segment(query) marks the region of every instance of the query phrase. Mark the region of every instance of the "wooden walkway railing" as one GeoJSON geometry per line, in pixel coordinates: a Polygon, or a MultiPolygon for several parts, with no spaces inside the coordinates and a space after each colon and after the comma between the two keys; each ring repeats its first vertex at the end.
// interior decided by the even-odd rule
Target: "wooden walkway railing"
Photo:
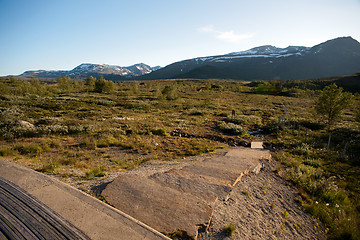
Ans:
{"type": "Polygon", "coordinates": [[[65,219],[39,200],[15,184],[0,176],[0,240],[5,239],[24,239],[28,240],[35,239],[57,239],[91,239],[65,219]]]}

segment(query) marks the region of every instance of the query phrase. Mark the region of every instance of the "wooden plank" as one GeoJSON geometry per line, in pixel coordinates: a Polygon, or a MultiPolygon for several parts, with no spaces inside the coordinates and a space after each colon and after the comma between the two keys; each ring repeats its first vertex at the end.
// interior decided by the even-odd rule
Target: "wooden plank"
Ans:
{"type": "MultiPolygon", "coordinates": [[[[46,239],[50,238],[61,239],[63,235],[61,231],[61,225],[57,226],[51,223],[51,218],[55,216],[47,216],[41,211],[39,206],[37,206],[30,201],[32,200],[27,199],[20,195],[12,195],[8,194],[4,200],[1,204],[5,207],[14,215],[22,221],[29,228],[37,235],[39,239],[46,239]]],[[[5,192],[2,194],[6,195],[8,193],[2,189],[0,189],[0,193],[5,192]]],[[[3,200],[0,195],[0,201],[3,200]]]]}
{"type": "Polygon", "coordinates": [[[18,186],[5,179],[0,176],[0,195],[1,215],[9,217],[3,218],[0,223],[0,228],[4,236],[11,235],[10,239],[22,239],[20,236],[16,235],[18,233],[26,235],[23,239],[86,239],[90,239],[87,236],[69,222],[36,198],[34,197],[18,186]]]}
{"type": "Polygon", "coordinates": [[[8,193],[0,188],[0,203],[6,210],[20,221],[32,232],[36,235],[37,239],[43,239],[45,240],[50,238],[57,239],[61,239],[61,233],[60,233],[53,229],[51,225],[47,222],[39,215],[32,209],[28,207],[19,200],[14,196],[8,193]]]}
{"type": "Polygon", "coordinates": [[[7,237],[4,239],[20,239],[18,240],[25,239],[23,240],[32,239],[37,239],[35,235],[17,218],[6,209],[1,206],[0,207],[0,234],[1,232],[4,237],[7,237]]]}
{"type": "Polygon", "coordinates": [[[8,240],[8,238],[4,235],[3,235],[1,231],[0,232],[0,240],[8,240]]]}

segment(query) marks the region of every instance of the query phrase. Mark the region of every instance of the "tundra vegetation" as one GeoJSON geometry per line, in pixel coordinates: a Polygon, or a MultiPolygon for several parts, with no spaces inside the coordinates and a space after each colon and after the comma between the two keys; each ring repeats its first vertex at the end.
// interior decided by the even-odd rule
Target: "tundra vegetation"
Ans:
{"type": "Polygon", "coordinates": [[[360,123],[360,97],[358,93],[344,93],[334,85],[322,91],[324,85],[330,85],[329,81],[316,86],[316,81],[308,82],[312,88],[306,88],[307,81],[301,82],[301,88],[290,82],[247,82],[224,80],[163,80],[136,82],[132,81],[110,82],[102,78],[90,78],[85,81],[73,80],[65,76],[52,83],[32,79],[28,81],[11,78],[0,78],[0,154],[1,158],[17,162],[42,172],[55,175],[65,180],[84,181],[99,178],[121,171],[133,169],[150,160],[173,161],[177,159],[209,152],[232,145],[244,145],[254,138],[253,133],[260,129],[275,159],[282,163],[277,170],[278,174],[290,181],[299,188],[299,206],[304,208],[325,223],[328,236],[334,239],[359,239],[360,213],[360,123]],[[345,97],[348,104],[340,108],[335,117],[331,117],[323,111],[330,96],[325,92],[329,89],[345,97]]]}

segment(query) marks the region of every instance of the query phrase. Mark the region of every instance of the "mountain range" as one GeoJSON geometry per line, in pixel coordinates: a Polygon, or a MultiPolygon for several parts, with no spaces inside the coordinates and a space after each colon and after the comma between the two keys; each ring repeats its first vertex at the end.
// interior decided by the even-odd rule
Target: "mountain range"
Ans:
{"type": "Polygon", "coordinates": [[[97,77],[102,76],[107,79],[116,80],[123,80],[146,74],[150,73],[153,71],[158,70],[161,66],[151,67],[143,63],[141,63],[126,67],[123,67],[115,65],[99,64],[83,63],[71,70],[65,70],[55,71],[57,70],[49,71],[44,70],[30,71],[26,71],[18,77],[26,78],[30,78],[32,77],[46,79],[53,79],[58,77],[58,76],[62,77],[67,76],[74,78],[80,79],[84,79],[90,76],[97,77]]]}
{"type": "Polygon", "coordinates": [[[138,77],[137,79],[156,79],[197,78],[206,79],[213,78],[247,80],[272,80],[276,79],[289,80],[332,77],[352,74],[360,71],[360,43],[350,37],[341,37],[320,44],[312,47],[292,46],[285,48],[279,48],[269,45],[256,47],[246,51],[235,52],[223,55],[195,58],[174,63],[149,74],[138,77]]]}
{"type": "Polygon", "coordinates": [[[142,63],[126,67],[102,64],[82,64],[69,71],[47,71],[43,70],[35,71],[27,71],[18,76],[24,78],[56,78],[59,76],[68,76],[79,79],[84,79],[90,76],[96,77],[101,76],[109,80],[142,80],[165,79],[197,78],[204,79],[216,78],[223,79],[248,80],[272,80],[276,79],[289,80],[322,78],[338,76],[348,75],[360,72],[360,43],[351,37],[339,37],[311,47],[297,46],[291,46],[284,48],[279,48],[269,45],[262,46],[253,48],[249,50],[214,56],[200,57],[181,61],[173,63],[163,68],[159,67],[151,67],[142,63]]]}

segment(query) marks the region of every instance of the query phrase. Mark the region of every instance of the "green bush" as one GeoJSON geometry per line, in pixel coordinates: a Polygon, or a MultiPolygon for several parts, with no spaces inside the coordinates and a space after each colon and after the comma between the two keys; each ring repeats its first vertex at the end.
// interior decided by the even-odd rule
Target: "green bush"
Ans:
{"type": "Polygon", "coordinates": [[[18,120],[14,120],[14,121],[1,124],[0,122],[0,136],[1,136],[6,139],[11,139],[23,137],[33,137],[38,136],[39,132],[35,126],[33,124],[26,121],[18,120]]]}
{"type": "Polygon", "coordinates": [[[166,131],[167,130],[161,129],[163,128],[159,128],[157,129],[152,129],[151,132],[152,134],[162,136],[166,136],[168,135],[166,131]]]}
{"type": "Polygon", "coordinates": [[[258,86],[254,88],[254,92],[258,94],[263,94],[276,95],[281,93],[283,89],[282,85],[274,82],[268,82],[260,84],[258,86]]]}
{"type": "Polygon", "coordinates": [[[232,236],[235,231],[235,229],[236,229],[234,225],[230,223],[231,224],[227,224],[229,225],[225,226],[223,230],[226,236],[232,236]]]}
{"type": "Polygon", "coordinates": [[[239,125],[232,123],[227,123],[223,121],[219,121],[217,125],[219,129],[223,132],[228,134],[241,135],[245,133],[245,132],[244,128],[239,125]]]}
{"type": "Polygon", "coordinates": [[[22,155],[28,155],[28,154],[37,156],[42,155],[40,154],[44,152],[44,149],[40,146],[36,144],[27,144],[25,145],[21,144],[17,144],[13,149],[18,152],[22,155]]]}
{"type": "Polygon", "coordinates": [[[5,148],[1,148],[0,151],[0,156],[11,156],[15,154],[14,150],[13,149],[5,148]]]}
{"type": "Polygon", "coordinates": [[[176,86],[172,85],[169,85],[165,86],[161,93],[162,93],[162,94],[165,98],[167,100],[174,100],[178,99],[178,96],[176,86]]]}
{"type": "Polygon", "coordinates": [[[111,135],[106,135],[101,137],[96,140],[97,146],[98,147],[100,148],[107,147],[122,146],[122,142],[118,139],[111,135]]]}
{"type": "Polygon", "coordinates": [[[105,80],[103,77],[99,77],[101,78],[95,80],[94,91],[100,93],[106,92],[110,92],[114,91],[115,86],[114,82],[105,80]]]}
{"type": "Polygon", "coordinates": [[[241,126],[252,124],[261,125],[261,117],[253,115],[237,115],[239,116],[232,117],[228,117],[227,116],[226,121],[229,122],[236,124],[243,125],[241,126]]]}

